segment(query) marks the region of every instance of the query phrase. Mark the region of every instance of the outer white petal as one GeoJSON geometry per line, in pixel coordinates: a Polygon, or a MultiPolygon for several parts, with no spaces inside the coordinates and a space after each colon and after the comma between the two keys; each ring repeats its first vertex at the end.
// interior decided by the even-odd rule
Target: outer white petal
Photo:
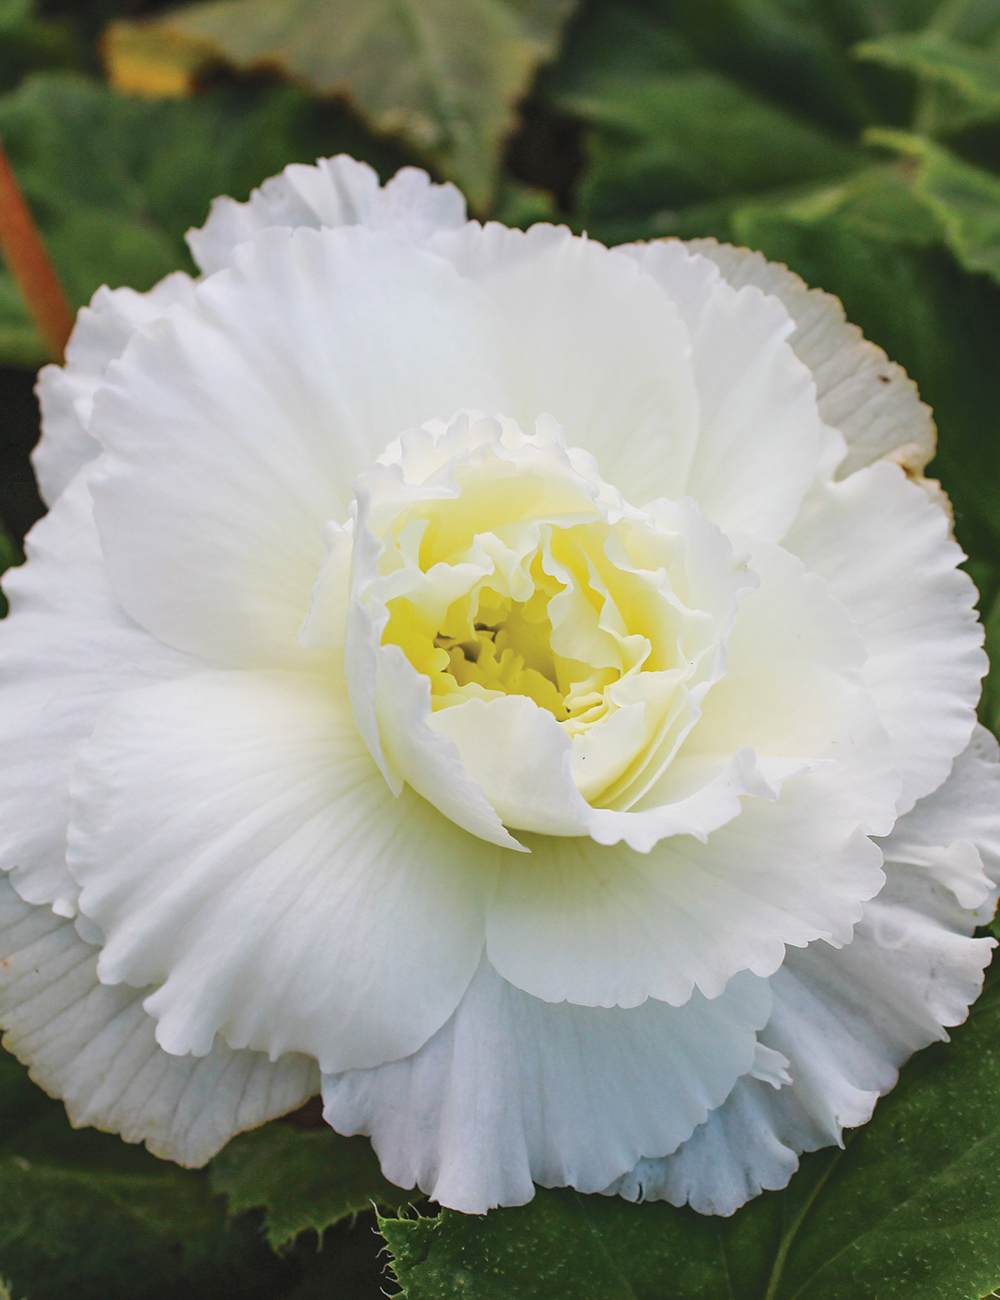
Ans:
{"type": "Polygon", "coordinates": [[[130,614],[169,644],[243,667],[310,662],[297,637],[323,555],[322,524],[348,515],[351,478],[381,453],[391,438],[429,418],[481,401],[498,410],[495,366],[505,355],[495,309],[443,259],[360,227],[337,230],[266,230],[235,254],[232,265],[196,288],[196,309],[176,312],[136,337],[98,395],[92,429],[112,451],[94,493],[102,542],[115,587],[130,614]]]}
{"type": "Polygon", "coordinates": [[[7,571],[3,584],[12,605],[0,628],[0,868],[9,870],[14,888],[29,902],[51,904],[63,916],[74,915],[77,886],[65,866],[66,828],[70,812],[69,779],[76,751],[91,732],[106,702],[118,691],[203,668],[204,664],[161,645],[131,621],[117,605],[105,575],[84,470],[27,537],[27,564],[7,571]]]}
{"type": "Polygon", "coordinates": [[[965,748],[975,722],[981,679],[989,666],[982,648],[983,632],[975,611],[977,592],[969,576],[956,567],[965,557],[950,535],[950,522],[943,510],[896,465],[882,462],[857,471],[846,480],[818,487],[810,496],[784,544],[801,557],[809,569],[822,575],[852,616],[869,650],[863,676],[889,733],[904,784],[898,809],[903,812],[943,782],[956,755],[965,748]]]}
{"type": "Polygon", "coordinates": [[[729,1214],[762,1189],[784,1187],[797,1167],[799,1153],[841,1141],[841,1129],[866,1123],[879,1096],[894,1087],[899,1068],[915,1050],[947,1037],[946,1028],[962,1022],[980,989],[993,940],[969,938],[980,916],[968,903],[988,889],[979,862],[986,862],[992,878],[1000,874],[1000,772],[996,763],[997,743],[980,729],[943,786],[903,817],[885,843],[887,884],[877,898],[868,903],[852,943],[837,952],[821,943],[788,954],[783,968],[771,979],[775,1011],[761,1041],[787,1056],[792,1084],[779,1090],[742,1078],[729,1098],[676,1154],[663,1161],[645,1161],[608,1191],[691,1204],[701,1212],[729,1214]],[[960,843],[975,851],[976,862],[950,853],[960,843]]]}
{"type": "Polygon", "coordinates": [[[954,894],[961,907],[979,911],[986,905],[992,915],[992,892],[1000,883],[1000,768],[997,741],[991,733],[977,723],[968,746],[954,763],[946,783],[937,793],[921,800],[908,815],[900,818],[890,835],[881,843],[887,861],[925,866],[931,875],[954,894]]]}
{"type": "Polygon", "coordinates": [[[80,757],[74,782],[76,810],[69,834],[69,866],[81,884],[80,908],[107,936],[97,967],[102,982],[160,986],[143,1003],[158,1020],[157,1041],[172,1054],[207,1054],[219,1032],[232,1047],[267,1051],[273,1059],[287,1051],[307,1052],[328,1071],[380,1064],[415,1051],[451,1015],[478,965],[483,947],[484,910],[495,872],[480,845],[409,792],[394,800],[354,727],[346,701],[329,682],[280,674],[209,673],[122,696],[108,710],[80,757]]]}
{"type": "Polygon", "coordinates": [[[706,239],[688,242],[686,248],[713,261],[733,287],[752,285],[780,299],[797,325],[788,341],[798,357],[810,368],[816,382],[820,413],[827,424],[843,433],[850,451],[837,470],[840,478],[881,458],[891,458],[918,475],[935,453],[935,430],[930,410],[919,398],[916,387],[899,365],[890,361],[879,347],[865,340],[859,328],[847,322],[839,299],[807,285],[784,265],[768,262],[760,253],[706,239]]]}
{"type": "Polygon", "coordinates": [[[681,1009],[650,1000],[633,1010],[585,1008],[539,1001],[514,989],[484,962],[453,1017],[415,1056],[372,1070],[323,1078],[324,1117],[342,1133],[370,1133],[387,1178],[407,1188],[415,1184],[444,1205],[469,1213],[530,1201],[534,1183],[598,1191],[645,1152],[673,1150],[729,1092],[738,1076],[752,1068],[756,1051],[755,1029],[769,1013],[766,982],[741,975],[714,1001],[695,996],[681,1009]]]}
{"type": "Polygon", "coordinates": [[[179,271],[167,277],[148,293],[140,294],[127,287],[111,291],[105,285],[96,291],[89,306],[81,309],[66,349],[65,366],[48,365],[41,370],[36,389],[42,412],[42,438],[31,455],[42,498],[50,507],[82,466],[98,456],[100,445],[88,433],[94,394],[102,382],[109,363],[119,357],[136,329],[165,314],[173,304],[191,301],[194,281],[179,271]]]}
{"type": "Polygon", "coordinates": [[[245,204],[226,197],[214,199],[208,220],[202,228],[189,231],[186,239],[203,274],[210,274],[227,264],[233,249],[260,230],[272,226],[321,228],[357,225],[383,230],[406,242],[421,243],[437,230],[461,226],[465,221],[465,199],[453,184],[433,184],[425,172],[411,167],[404,168],[382,188],[374,169],[343,154],[332,158],[318,160],[315,166],[292,164],[254,190],[245,204]]]}
{"type": "Polygon", "coordinates": [[[835,944],[848,943],[864,899],[876,893],[882,881],[880,852],[855,826],[855,806],[866,772],[831,769],[788,780],[775,803],[746,799],[740,816],[709,836],[705,845],[683,835],[662,841],[646,855],[623,846],[601,847],[589,839],[523,836],[532,856],[505,861],[487,927],[487,953],[502,975],[534,996],[595,1006],[634,1006],[650,995],[679,1006],[697,989],[714,997],[740,969],[770,976],[783,962],[786,945],[803,946],[822,936],[835,944]]]}
{"type": "Polygon", "coordinates": [[[478,407],[515,418],[522,429],[534,429],[537,416],[548,413],[563,427],[568,445],[584,448],[596,457],[602,476],[636,507],[662,495],[675,500],[685,495],[684,483],[698,434],[698,405],[690,370],[691,338],[674,305],[632,261],[593,242],[573,237],[567,229],[538,224],[526,233],[491,223],[484,227],[471,222],[460,230],[439,234],[428,245],[453,261],[460,273],[487,294],[508,324],[515,361],[511,380],[497,405],[478,407]]]}
{"type": "Polygon", "coordinates": [[[720,276],[713,265],[676,240],[621,248],[675,301],[690,331],[692,342],[691,362],[699,403],[699,432],[683,491],[691,495],[702,510],[728,531],[741,530],[769,540],[779,541],[794,518],[816,472],[824,439],[813,376],[788,343],[796,325],[783,304],[751,285],[736,288],[720,276]]]}
{"type": "Polygon", "coordinates": [[[189,1166],[202,1165],[233,1135],[298,1107],[319,1089],[317,1064],[305,1056],[289,1054],[272,1063],[260,1053],[230,1050],[218,1039],[207,1056],[170,1056],[154,1039],[155,1021],[141,1009],[146,990],[101,985],[96,974],[97,949],[82,941],[72,923],[55,916],[49,909],[22,903],[5,879],[0,879],[0,1021],[6,1029],[3,1046],[30,1065],[31,1077],[49,1093],[64,1099],[74,1126],[92,1125],[118,1133],[129,1142],[143,1141],[156,1154],[189,1166]]]}

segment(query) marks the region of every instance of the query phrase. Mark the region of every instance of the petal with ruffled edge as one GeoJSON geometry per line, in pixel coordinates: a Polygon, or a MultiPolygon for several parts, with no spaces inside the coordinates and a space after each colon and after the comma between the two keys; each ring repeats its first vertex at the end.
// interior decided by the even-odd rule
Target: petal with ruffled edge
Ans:
{"type": "Polygon", "coordinates": [[[355,224],[382,230],[406,242],[421,243],[438,230],[460,227],[466,220],[465,200],[454,184],[433,184],[426,173],[410,166],[402,169],[382,188],[377,174],[369,165],[342,154],[330,159],[319,159],[315,166],[291,163],[282,173],[265,181],[244,204],[224,196],[214,199],[206,225],[188,232],[187,241],[195,260],[204,274],[211,274],[226,264],[234,248],[267,227],[336,227],[355,224]]]}
{"type": "Polygon", "coordinates": [[[916,805],[884,842],[887,885],[868,905],[851,944],[837,951],[821,943],[788,955],[784,967],[770,981],[775,1000],[772,1018],[760,1039],[787,1057],[792,1084],[779,1090],[750,1079],[740,1079],[729,1098],[676,1154],[662,1161],[645,1161],[607,1191],[691,1205],[701,1212],[728,1215],[763,1189],[783,1188],[797,1167],[799,1153],[841,1141],[841,1129],[866,1123],[878,1098],[895,1086],[899,1068],[915,1050],[947,1037],[946,1028],[961,1023],[980,990],[993,940],[969,938],[981,915],[957,899],[980,898],[1000,876],[1000,777],[994,738],[981,729],[956,763],[946,784],[916,805]],[[907,845],[936,846],[943,852],[960,841],[976,849],[976,861],[950,858],[946,884],[935,864],[906,861],[907,845]]]}
{"type": "Polygon", "coordinates": [[[729,670],[705,697],[702,716],[649,800],[671,809],[663,794],[712,761],[725,766],[742,745],[751,746],[766,774],[768,760],[797,760],[799,772],[762,799],[760,789],[743,798],[740,815],[699,843],[688,834],[665,839],[644,856],[622,846],[598,847],[588,840],[522,836],[531,857],[505,857],[487,931],[487,955],[504,978],[537,997],[596,1005],[633,1006],[649,995],[679,1005],[696,988],[715,997],[741,968],[769,976],[780,966],[787,945],[802,946],[822,937],[836,944],[848,943],[865,901],[881,888],[880,852],[866,836],[891,830],[899,782],[883,727],[865,690],[854,683],[863,662],[863,647],[842,606],[831,597],[825,583],[780,548],[759,545],[754,559],[762,587],[746,596],[728,644],[729,670]]]}
{"type": "Polygon", "coordinates": [[[353,726],[347,702],[328,680],[234,671],[205,674],[123,695],[106,712],[78,761],[74,782],[75,814],[69,830],[68,864],[81,885],[80,910],[106,935],[97,970],[104,984],[159,985],[143,1004],[158,1021],[157,1041],[172,1054],[207,1054],[218,1032],[232,1048],[313,1054],[327,1071],[374,1065],[414,1052],[450,1016],[472,977],[482,953],[485,909],[496,871],[483,847],[408,791],[395,800],[353,726]]]}
{"type": "Polygon", "coordinates": [[[427,245],[454,262],[462,277],[479,286],[499,310],[509,329],[516,357],[510,384],[496,406],[477,406],[516,419],[522,429],[534,429],[537,416],[548,413],[563,427],[568,445],[581,447],[596,457],[602,475],[635,506],[661,496],[676,499],[685,495],[684,482],[698,436],[698,403],[691,375],[691,339],[676,309],[659,287],[631,261],[595,242],[575,237],[566,229],[538,224],[525,233],[498,225],[470,223],[460,230],[437,234],[427,245]]]}
{"type": "Polygon", "coordinates": [[[881,458],[892,459],[917,476],[935,455],[935,429],[930,408],[920,401],[916,386],[900,365],[889,360],[883,350],[864,338],[860,329],[847,321],[840,299],[819,289],[811,289],[783,264],[768,262],[761,253],[701,238],[684,244],[689,253],[699,254],[717,266],[726,280],[737,289],[749,284],[781,300],[797,326],[788,341],[798,357],[808,366],[815,380],[820,413],[825,423],[843,433],[849,451],[836,472],[839,479],[881,458]]]}
{"type": "MultiPolygon", "coordinates": [[[[739,741],[712,763],[686,762],[680,788],[668,769],[671,758],[698,716],[698,702],[724,672],[726,636],[736,617],[739,599],[758,580],[721,532],[689,502],[658,502],[650,515],[633,510],[598,476],[591,457],[563,446],[562,430],[549,418],[528,438],[512,422],[464,414],[447,426],[411,431],[353,484],[358,496],[344,662],[357,727],[394,790],[404,780],[464,829],[507,848],[520,847],[504,827],[558,835],[590,834],[603,845],[623,841],[644,852],[667,835],[693,834],[701,838],[738,814],[743,792],[774,799],[778,782],[810,765],[795,756],[763,764],[739,741]],[[584,735],[572,740],[553,715],[523,694],[469,699],[434,712],[429,682],[396,643],[382,644],[392,598],[422,600],[431,625],[477,577],[499,576],[482,513],[461,514],[467,491],[474,501],[501,500],[492,526],[505,528],[501,553],[527,555],[539,544],[538,528],[617,524],[627,531],[603,539],[609,574],[651,584],[670,636],[683,642],[656,650],[666,664],[680,655],[684,668],[630,683],[633,700],[584,735]],[[394,538],[397,521],[409,510],[442,506],[447,501],[456,534],[446,547],[476,541],[461,564],[424,561],[394,538]],[[591,777],[605,807],[586,803],[576,782],[591,777]],[[661,796],[640,813],[628,810],[655,784],[661,796]]],[[[340,632],[330,606],[343,589],[343,530],[330,529],[331,559],[321,572],[302,637],[309,645],[333,644],[340,632]]],[[[572,570],[562,568],[560,582],[576,583],[572,570]]],[[[653,615],[646,631],[664,633],[653,615]]],[[[609,604],[624,593],[604,590],[609,604]]],[[[565,638],[572,619],[558,623],[565,638]]]]}
{"type": "Polygon", "coordinates": [[[81,309],[66,347],[65,366],[49,365],[40,370],[36,390],[42,414],[42,436],[31,457],[43,500],[50,508],[81,467],[99,455],[100,444],[88,433],[94,395],[104,378],[109,363],[119,358],[136,329],[164,315],[174,303],[191,303],[195,283],[184,273],[178,272],[168,276],[147,293],[140,294],[127,287],[111,290],[104,286],[97,290],[88,306],[81,309]]]}
{"type": "Polygon", "coordinates": [[[7,571],[3,585],[12,606],[0,629],[0,868],[11,871],[11,883],[27,902],[51,904],[60,915],[73,916],[78,886],[65,867],[66,828],[70,812],[69,781],[76,750],[92,731],[100,712],[117,691],[205,668],[204,663],[161,645],[122,613],[109,588],[93,519],[85,469],[26,538],[27,564],[7,571]]]}
{"type": "Polygon", "coordinates": [[[1000,766],[997,761],[1000,754],[995,737],[978,723],[967,747],[954,762],[947,784],[934,796],[921,799],[908,815],[899,819],[892,832],[882,843],[887,859],[897,863],[919,865],[953,893],[961,906],[975,911],[978,924],[992,916],[993,893],[1000,884],[1000,766]]]}
{"type": "MultiPolygon", "coordinates": [[[[737,290],[721,277],[713,264],[675,241],[621,247],[617,251],[635,261],[678,307],[692,339],[691,366],[699,403],[699,431],[684,481],[660,491],[667,496],[691,495],[706,515],[728,531],[744,531],[774,542],[782,539],[814,477],[825,439],[817,404],[815,383],[808,367],[797,358],[788,341],[796,326],[782,302],[749,285],[737,290]]],[[[616,482],[611,468],[604,470],[616,482]]]]}
{"type": "Polygon", "coordinates": [[[308,666],[313,656],[299,645],[298,633],[323,556],[322,529],[326,520],[347,518],[350,478],[370,464],[399,433],[437,415],[484,401],[497,410],[496,367],[502,367],[505,347],[496,311],[447,261],[358,226],[336,230],[267,230],[239,248],[232,265],[197,287],[195,309],[176,312],[135,337],[97,397],[92,425],[110,455],[94,487],[97,517],[109,572],[122,603],[137,621],[169,644],[237,666],[308,666]]]}
{"type": "Polygon", "coordinates": [[[767,982],[745,975],[733,980],[720,998],[709,1001],[697,995],[680,1009],[651,1000],[632,1010],[588,1008],[542,1002],[512,988],[484,961],[453,1017],[415,1056],[369,1071],[356,1071],[323,1080],[324,1118],[341,1133],[370,1133],[386,1177],[404,1187],[416,1185],[443,1205],[469,1213],[530,1201],[536,1183],[593,1192],[607,1186],[611,1172],[633,1167],[636,1153],[673,1150],[729,1092],[738,1077],[754,1067],[756,1032],[768,1014],[767,982]]]}
{"type": "Polygon", "coordinates": [[[48,908],[28,905],[17,898],[6,879],[0,878],[0,1022],[6,1030],[3,1047],[30,1065],[31,1078],[48,1092],[64,1100],[73,1126],[93,1125],[119,1134],[128,1142],[144,1141],[153,1153],[187,1166],[201,1166],[235,1134],[296,1108],[320,1089],[316,1063],[303,1055],[287,1054],[274,1063],[255,1051],[234,1052],[217,1039],[208,1056],[170,1056],[154,1040],[155,1021],[141,1009],[147,990],[101,985],[96,974],[97,949],[81,940],[72,923],[55,916],[48,908]]]}
{"type": "Polygon", "coordinates": [[[851,614],[869,652],[863,675],[892,741],[903,784],[898,808],[903,813],[945,780],[954,757],[965,749],[975,722],[981,679],[988,667],[975,606],[978,595],[970,577],[957,567],[965,557],[950,535],[950,522],[943,510],[896,465],[882,462],[857,471],[844,481],[818,486],[809,496],[784,544],[830,583],[831,590],[851,614]]]}

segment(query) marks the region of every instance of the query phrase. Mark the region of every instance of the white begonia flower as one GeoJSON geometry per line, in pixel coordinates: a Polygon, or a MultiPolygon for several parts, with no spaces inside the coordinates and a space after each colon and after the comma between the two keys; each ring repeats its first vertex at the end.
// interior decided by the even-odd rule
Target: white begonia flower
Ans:
{"type": "Polygon", "coordinates": [[[5,579],[12,612],[0,632],[2,707],[0,1010],[8,1045],[79,1124],[98,1124],[184,1164],[202,1164],[234,1133],[292,1109],[321,1089],[326,1120],[341,1133],[370,1133],[387,1177],[469,1213],[528,1201],[535,1183],[666,1199],[720,1214],[789,1179],[799,1156],[865,1121],[907,1057],[965,1018],[993,943],[972,933],[991,913],[1000,879],[1000,774],[994,741],[975,723],[983,640],[942,499],[919,475],[934,449],[930,416],[903,373],[845,322],[838,303],[757,255],[705,241],[608,248],[546,225],[524,232],[466,221],[459,192],[408,168],[382,189],[372,169],[343,157],[285,171],[242,204],[222,198],[190,243],[204,276],[172,275],[149,294],[101,290],[80,316],[64,365],[40,375],[44,433],[34,460],[50,511],[28,538],[29,561],[5,579]]]}

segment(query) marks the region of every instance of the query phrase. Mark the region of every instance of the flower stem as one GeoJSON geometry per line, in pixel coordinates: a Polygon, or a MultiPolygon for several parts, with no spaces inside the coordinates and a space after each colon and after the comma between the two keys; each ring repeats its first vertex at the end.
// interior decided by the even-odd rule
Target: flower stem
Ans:
{"type": "Polygon", "coordinates": [[[73,317],[56,273],[0,141],[0,251],[17,284],[41,335],[53,359],[61,361],[73,324],[73,317]]]}

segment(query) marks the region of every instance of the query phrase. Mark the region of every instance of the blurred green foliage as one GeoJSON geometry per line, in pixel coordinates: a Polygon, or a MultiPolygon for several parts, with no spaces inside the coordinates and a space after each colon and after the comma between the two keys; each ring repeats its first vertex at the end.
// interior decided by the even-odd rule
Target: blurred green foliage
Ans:
{"type": "MultiPolygon", "coordinates": [[[[384,179],[409,162],[464,183],[478,212],[517,225],[560,219],[605,241],[708,235],[757,248],[842,299],[848,316],[909,371],[936,412],[940,450],[929,471],[947,487],[986,625],[987,648],[1000,659],[1000,0],[415,0],[404,6],[341,0],[227,0],[176,11],[145,0],[0,0],[0,133],[74,308],[104,282],[145,289],[173,268],[193,270],[182,238],[219,192],[240,197],[288,163],[346,151],[373,164],[384,179]],[[400,39],[383,39],[404,11],[413,21],[400,39]],[[175,97],[142,97],[159,80],[175,97]]],[[[1000,1282],[993,1105],[1000,1027],[995,983],[952,1048],[934,1048],[907,1067],[902,1085],[845,1153],[813,1156],[786,1194],[765,1196],[721,1227],[674,1209],[547,1193],[527,1208],[478,1219],[391,1217],[383,1225],[411,1300],[608,1298],[773,1300],[790,1296],[981,1297],[1000,1282]],[[864,1199],[874,1185],[893,1222],[877,1224],[864,1199]]],[[[410,1199],[384,1183],[365,1141],[283,1122],[234,1140],[205,1174],[181,1171],[103,1134],[70,1131],[60,1106],[47,1100],[11,1059],[0,1058],[0,1275],[31,1300],[197,1296],[374,1298],[391,1285],[370,1209],[410,1199]]],[[[9,274],[0,266],[0,551],[0,569],[20,560],[23,534],[41,511],[26,456],[38,433],[31,383],[45,352],[9,274]]],[[[982,720],[1000,728],[1000,674],[984,687],[982,720]]]]}

